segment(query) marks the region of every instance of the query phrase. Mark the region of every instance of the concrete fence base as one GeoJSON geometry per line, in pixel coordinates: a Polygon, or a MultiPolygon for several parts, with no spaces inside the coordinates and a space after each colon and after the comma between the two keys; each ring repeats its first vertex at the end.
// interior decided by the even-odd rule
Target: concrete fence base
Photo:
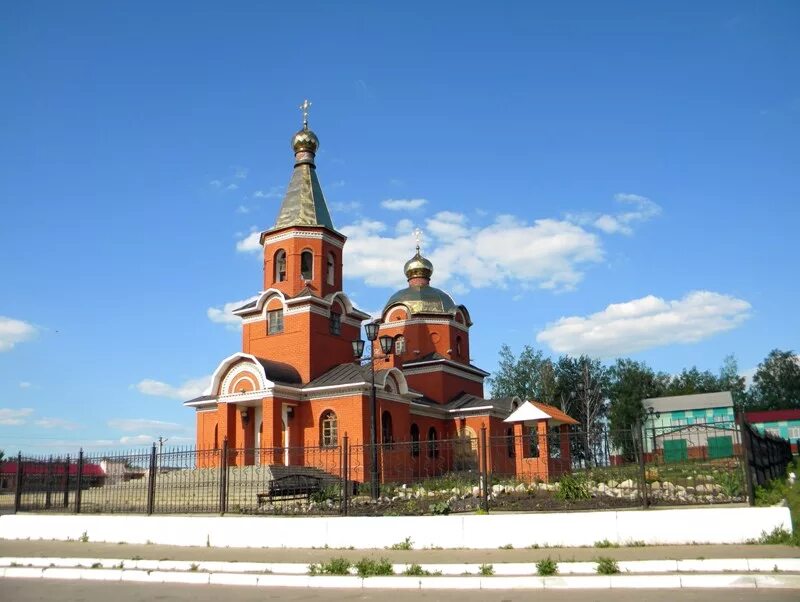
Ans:
{"type": "Polygon", "coordinates": [[[227,547],[304,548],[385,548],[409,538],[415,547],[494,549],[509,545],[518,548],[533,546],[589,546],[604,540],[622,545],[637,542],[654,545],[705,543],[714,544],[744,543],[776,529],[792,530],[790,513],[787,507],[747,508],[722,507],[639,511],[614,511],[402,517],[237,517],[109,515],[53,515],[21,514],[0,516],[0,539],[80,540],[97,542],[227,547]]]}

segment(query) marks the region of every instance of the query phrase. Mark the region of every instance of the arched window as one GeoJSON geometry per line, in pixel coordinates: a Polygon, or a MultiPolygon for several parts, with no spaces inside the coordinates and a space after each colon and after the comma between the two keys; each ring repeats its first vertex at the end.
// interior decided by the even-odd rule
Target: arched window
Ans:
{"type": "Polygon", "coordinates": [[[456,356],[461,358],[462,354],[462,350],[461,337],[457,335],[456,340],[456,356]]]}
{"type": "Polygon", "coordinates": [[[428,431],[428,448],[427,453],[428,457],[433,458],[439,458],[439,451],[437,431],[434,427],[430,427],[428,431]]]}
{"type": "Polygon", "coordinates": [[[336,414],[331,410],[327,410],[322,415],[320,421],[320,429],[321,447],[336,447],[338,444],[338,427],[336,414]]]}
{"type": "Polygon", "coordinates": [[[391,448],[393,442],[393,438],[392,421],[391,415],[388,411],[384,411],[381,416],[382,442],[385,447],[391,448]]]}
{"type": "Polygon", "coordinates": [[[411,442],[411,457],[418,457],[420,453],[420,431],[418,426],[416,423],[412,423],[410,428],[411,442]]]}
{"type": "Polygon", "coordinates": [[[327,256],[327,275],[326,280],[329,285],[335,285],[335,255],[330,251],[327,256]]]}
{"type": "Polygon", "coordinates": [[[301,278],[304,280],[313,280],[313,255],[310,250],[306,250],[301,253],[301,278]]]}
{"type": "Polygon", "coordinates": [[[284,282],[287,278],[287,270],[286,253],[282,248],[275,253],[274,260],[274,282],[284,282]]]}
{"type": "Polygon", "coordinates": [[[397,355],[402,355],[405,351],[405,340],[402,335],[398,335],[395,339],[394,344],[394,353],[397,355]]]}
{"type": "Polygon", "coordinates": [[[506,432],[507,447],[508,457],[510,458],[514,458],[516,454],[515,453],[515,439],[514,434],[513,427],[509,427],[506,432]]]}

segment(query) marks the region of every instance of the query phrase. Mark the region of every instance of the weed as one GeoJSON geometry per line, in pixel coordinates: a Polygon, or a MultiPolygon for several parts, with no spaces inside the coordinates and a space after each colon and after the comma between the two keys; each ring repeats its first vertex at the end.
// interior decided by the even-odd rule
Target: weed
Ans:
{"type": "Polygon", "coordinates": [[[475,514],[478,515],[487,515],[490,513],[485,509],[480,507],[475,510],[475,514]]]}
{"type": "Polygon", "coordinates": [[[352,565],[348,559],[342,557],[332,558],[332,559],[326,563],[315,563],[309,564],[308,569],[309,575],[349,575],[349,570],[352,565]]]}
{"type": "Polygon", "coordinates": [[[210,535],[207,535],[206,542],[206,546],[207,548],[211,547],[210,540],[210,535]]]}
{"type": "Polygon", "coordinates": [[[138,555],[134,555],[131,559],[131,560],[136,561],[144,559],[142,557],[138,555]]]}
{"type": "Polygon", "coordinates": [[[374,576],[385,576],[394,574],[393,568],[391,562],[385,558],[381,558],[377,560],[365,557],[354,564],[358,575],[363,578],[374,576]]]}
{"type": "Polygon", "coordinates": [[[414,563],[409,566],[403,571],[403,575],[410,576],[439,576],[442,574],[441,571],[434,571],[432,572],[424,569],[418,564],[414,563]]]}
{"type": "Polygon", "coordinates": [[[597,564],[596,571],[598,574],[605,575],[609,575],[616,574],[620,573],[620,571],[618,563],[615,559],[607,557],[598,557],[596,560],[597,564]]]}
{"type": "Polygon", "coordinates": [[[434,502],[430,507],[430,510],[433,515],[448,515],[451,511],[450,503],[446,501],[434,502]]]}
{"type": "Polygon", "coordinates": [[[735,470],[728,472],[723,472],[720,474],[715,476],[715,482],[720,486],[723,493],[729,497],[734,497],[742,495],[744,490],[741,471],[735,470]]]}
{"type": "Polygon", "coordinates": [[[116,565],[112,565],[114,566],[111,568],[122,570],[120,569],[124,569],[124,561],[120,561],[120,563],[116,565]]]}
{"type": "Polygon", "coordinates": [[[537,562],[536,566],[537,574],[541,576],[550,576],[558,574],[558,563],[549,557],[544,559],[537,562]]]}
{"type": "Polygon", "coordinates": [[[607,539],[603,539],[605,540],[598,541],[594,543],[594,547],[599,548],[620,548],[619,544],[612,542],[607,539]]]}
{"type": "Polygon", "coordinates": [[[591,497],[589,486],[584,475],[566,474],[561,477],[559,483],[559,487],[555,494],[558,499],[568,501],[588,499],[591,497]]]}
{"type": "Polygon", "coordinates": [[[85,543],[89,542],[89,539],[87,531],[84,531],[80,537],[78,539],[79,542],[85,543]]]}
{"type": "Polygon", "coordinates": [[[773,573],[777,573],[781,572],[776,563],[773,567],[772,571],[773,573]]]}
{"type": "Polygon", "coordinates": [[[757,539],[749,540],[745,543],[752,544],[777,545],[800,545],[800,538],[797,533],[793,534],[781,527],[776,527],[770,532],[762,531],[761,536],[757,539]]]}
{"type": "Polygon", "coordinates": [[[199,568],[199,565],[196,563],[192,563],[190,566],[189,570],[193,572],[197,572],[199,568]]]}
{"type": "Polygon", "coordinates": [[[514,547],[511,543],[500,546],[498,549],[505,550],[509,550],[514,549],[514,547]]]}
{"type": "Polygon", "coordinates": [[[490,576],[494,575],[494,569],[492,564],[481,564],[479,568],[479,574],[482,576],[490,576]]]}
{"type": "Polygon", "coordinates": [[[410,537],[406,537],[402,542],[396,543],[390,546],[391,550],[413,550],[413,542],[410,537]]]}
{"type": "Polygon", "coordinates": [[[103,566],[101,562],[96,562],[92,564],[90,568],[94,569],[98,569],[103,568],[103,566]]]}
{"type": "Polygon", "coordinates": [[[538,543],[536,543],[526,546],[526,549],[539,549],[539,547],[540,547],[538,543]]]}
{"type": "Polygon", "coordinates": [[[642,540],[628,540],[625,544],[626,547],[645,547],[647,544],[642,540]]]}

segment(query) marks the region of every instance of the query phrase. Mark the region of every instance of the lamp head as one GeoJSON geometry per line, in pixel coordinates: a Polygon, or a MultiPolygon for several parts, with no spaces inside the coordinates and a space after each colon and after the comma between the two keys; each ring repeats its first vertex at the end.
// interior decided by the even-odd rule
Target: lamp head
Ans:
{"type": "Polygon", "coordinates": [[[373,321],[366,324],[365,329],[366,336],[369,341],[373,341],[376,340],[379,328],[379,325],[377,321],[373,321]]]}
{"type": "Polygon", "coordinates": [[[388,335],[382,335],[379,339],[382,352],[386,355],[392,352],[393,341],[394,342],[392,337],[388,335]]]}
{"type": "Polygon", "coordinates": [[[353,350],[354,358],[359,359],[362,357],[364,349],[365,343],[364,339],[359,339],[352,341],[352,346],[353,350]]]}

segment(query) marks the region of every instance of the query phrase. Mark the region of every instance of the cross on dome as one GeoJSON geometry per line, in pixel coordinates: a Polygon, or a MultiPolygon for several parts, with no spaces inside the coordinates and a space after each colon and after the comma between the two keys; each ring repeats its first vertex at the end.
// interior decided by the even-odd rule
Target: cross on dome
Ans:
{"type": "Polygon", "coordinates": [[[306,130],[308,127],[308,111],[312,103],[306,98],[299,108],[303,111],[303,126],[306,130]]]}
{"type": "Polygon", "coordinates": [[[417,226],[413,232],[414,237],[416,242],[416,251],[419,253],[421,245],[423,238],[423,231],[419,228],[417,226]]]}

